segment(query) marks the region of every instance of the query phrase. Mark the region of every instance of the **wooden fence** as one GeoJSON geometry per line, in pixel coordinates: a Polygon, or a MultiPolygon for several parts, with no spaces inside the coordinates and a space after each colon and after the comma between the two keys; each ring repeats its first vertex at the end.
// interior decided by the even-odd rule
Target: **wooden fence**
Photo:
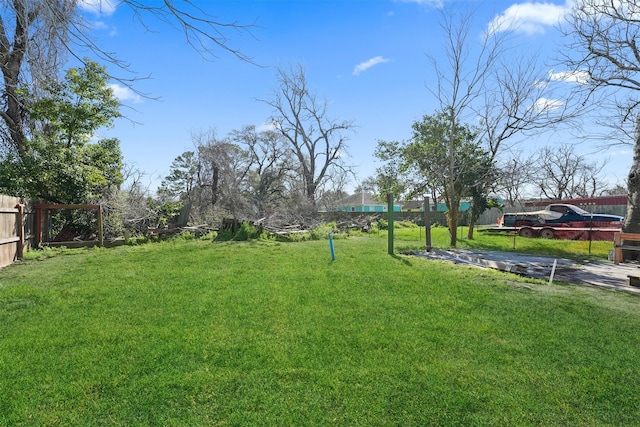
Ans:
{"type": "Polygon", "coordinates": [[[15,197],[0,195],[0,268],[10,264],[18,259],[22,258],[24,251],[28,250],[34,243],[35,236],[34,229],[34,220],[33,207],[30,201],[15,197]]]}

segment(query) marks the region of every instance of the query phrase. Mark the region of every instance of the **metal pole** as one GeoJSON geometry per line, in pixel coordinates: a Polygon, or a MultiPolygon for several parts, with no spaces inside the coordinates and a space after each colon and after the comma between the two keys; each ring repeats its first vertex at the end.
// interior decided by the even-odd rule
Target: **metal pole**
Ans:
{"type": "Polygon", "coordinates": [[[554,277],[557,265],[557,259],[554,259],[554,260],[550,276],[549,283],[547,284],[551,285],[553,282],[554,277]]]}
{"type": "Polygon", "coordinates": [[[387,194],[388,212],[388,253],[392,256],[394,253],[394,212],[393,208],[394,204],[393,195],[390,193],[387,194]]]}
{"type": "Polygon", "coordinates": [[[593,218],[593,212],[591,212],[591,217],[589,235],[589,240],[588,249],[588,253],[591,254],[592,242],[593,218]]]}
{"type": "Polygon", "coordinates": [[[328,233],[329,239],[330,249],[332,261],[335,261],[335,255],[333,241],[333,236],[332,238],[333,233],[332,231],[328,233]]]}

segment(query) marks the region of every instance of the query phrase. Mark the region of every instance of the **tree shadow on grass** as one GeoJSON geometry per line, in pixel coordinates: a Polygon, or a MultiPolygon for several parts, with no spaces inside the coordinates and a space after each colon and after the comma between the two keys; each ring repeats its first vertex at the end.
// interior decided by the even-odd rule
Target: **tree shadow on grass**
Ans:
{"type": "Polygon", "coordinates": [[[392,254],[391,257],[401,262],[407,266],[412,267],[414,266],[406,256],[401,256],[396,254],[392,254]]]}

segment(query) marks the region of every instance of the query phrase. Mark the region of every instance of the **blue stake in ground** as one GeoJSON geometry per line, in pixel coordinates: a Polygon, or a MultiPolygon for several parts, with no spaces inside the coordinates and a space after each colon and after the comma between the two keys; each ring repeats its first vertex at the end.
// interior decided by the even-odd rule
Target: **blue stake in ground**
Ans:
{"type": "Polygon", "coordinates": [[[335,255],[333,241],[333,237],[332,239],[333,232],[328,232],[331,255],[332,261],[336,260],[335,259],[335,255]]]}

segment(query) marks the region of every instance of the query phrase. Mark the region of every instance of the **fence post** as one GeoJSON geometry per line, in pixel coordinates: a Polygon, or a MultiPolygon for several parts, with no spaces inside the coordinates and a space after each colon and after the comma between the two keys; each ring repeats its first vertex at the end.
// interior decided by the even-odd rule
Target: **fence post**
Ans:
{"type": "Polygon", "coordinates": [[[16,207],[18,211],[16,220],[18,237],[19,239],[17,243],[17,251],[16,255],[18,259],[23,259],[24,252],[24,219],[23,215],[24,211],[24,204],[17,204],[16,207]]]}
{"type": "Polygon", "coordinates": [[[432,249],[431,237],[430,222],[430,214],[429,197],[424,197],[424,216],[425,228],[426,246],[426,250],[429,251],[432,249]]]}
{"type": "Polygon", "coordinates": [[[36,239],[35,243],[36,243],[35,247],[38,248],[41,246],[43,239],[43,218],[42,207],[41,207],[37,205],[35,206],[36,212],[36,239]]]}
{"type": "Polygon", "coordinates": [[[97,210],[97,217],[98,237],[98,247],[102,247],[104,242],[103,239],[103,222],[101,205],[98,205],[97,210]]]}

